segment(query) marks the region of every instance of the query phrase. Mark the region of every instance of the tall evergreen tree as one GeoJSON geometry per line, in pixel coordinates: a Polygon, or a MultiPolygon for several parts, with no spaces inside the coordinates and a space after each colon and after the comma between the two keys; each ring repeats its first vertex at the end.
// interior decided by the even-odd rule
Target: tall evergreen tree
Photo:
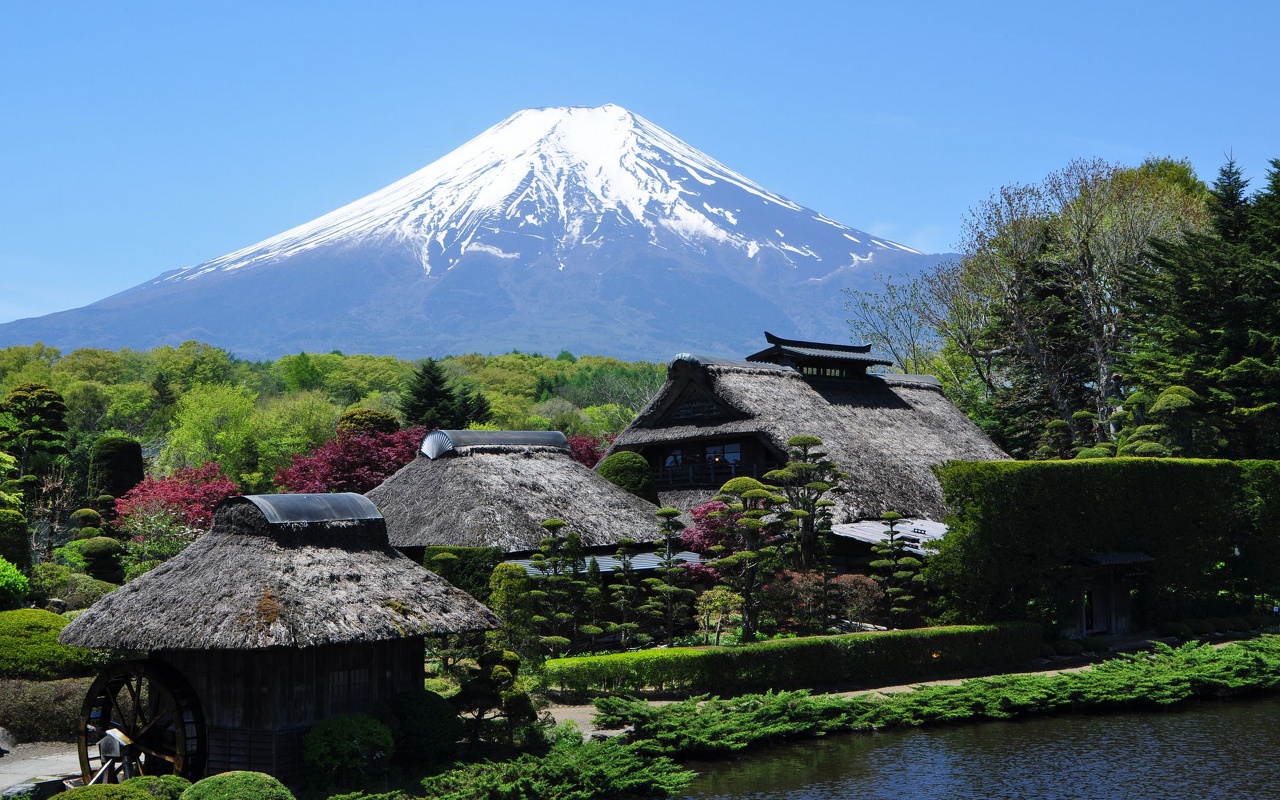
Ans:
{"type": "Polygon", "coordinates": [[[33,467],[33,458],[39,455],[54,455],[65,452],[64,441],[68,426],[65,420],[67,409],[62,397],[58,392],[48,386],[32,383],[23,383],[14,387],[0,404],[0,448],[14,456],[17,461],[19,478],[29,474],[33,467]]]}
{"type": "Polygon", "coordinates": [[[447,380],[438,362],[430,357],[421,363],[415,372],[406,390],[402,393],[399,408],[408,426],[421,426],[430,429],[438,428],[449,429],[458,427],[456,423],[459,417],[458,401],[454,393],[447,384],[447,380]]]}

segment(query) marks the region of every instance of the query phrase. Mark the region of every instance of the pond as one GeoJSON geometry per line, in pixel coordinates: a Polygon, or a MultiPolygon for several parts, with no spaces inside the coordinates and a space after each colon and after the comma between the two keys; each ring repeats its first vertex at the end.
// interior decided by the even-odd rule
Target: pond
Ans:
{"type": "Polygon", "coordinates": [[[700,773],[684,797],[723,800],[830,800],[850,798],[861,800],[1024,800],[1030,798],[1125,800],[1181,798],[1231,798],[1237,800],[1280,797],[1274,766],[1280,749],[1280,697],[1198,705],[1162,712],[1056,717],[834,737],[752,752],[731,761],[688,764],[700,773]]]}

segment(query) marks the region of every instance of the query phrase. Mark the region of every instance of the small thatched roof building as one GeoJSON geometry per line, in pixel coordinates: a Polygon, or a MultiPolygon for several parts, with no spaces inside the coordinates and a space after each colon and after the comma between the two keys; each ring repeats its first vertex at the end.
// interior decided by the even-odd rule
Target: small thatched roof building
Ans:
{"type": "Polygon", "coordinates": [[[786,462],[787,439],[804,434],[820,437],[826,451],[851,477],[847,493],[835,496],[835,522],[842,523],[877,517],[890,509],[907,516],[941,520],[943,506],[940,486],[931,468],[949,460],[989,460],[1009,458],[943,395],[939,381],[929,376],[866,373],[867,367],[889,363],[868,354],[868,347],[793,341],[766,334],[771,346],[741,362],[681,353],[669,365],[667,382],[640,415],[614,442],[613,450],[637,451],[651,463],[662,502],[685,510],[708,500],[727,479],[740,475],[758,477],[786,462]]]}
{"type": "Polygon", "coordinates": [[[501,548],[508,553],[535,550],[546,535],[540,523],[553,518],[564,520],[590,546],[611,545],[626,537],[643,542],[657,537],[656,506],[613,485],[573,459],[565,436],[558,432],[490,431],[434,431],[425,438],[419,457],[366,494],[386,518],[390,543],[414,559],[421,559],[425,547],[441,545],[501,548]]]}
{"type": "Polygon", "coordinates": [[[246,496],[230,498],[216,508],[212,530],[174,558],[112,592],[63,629],[59,640],[71,645],[146,651],[162,668],[149,672],[172,694],[195,695],[199,701],[191,720],[176,731],[188,776],[238,769],[266,771],[286,781],[299,774],[302,736],[320,719],[336,714],[366,713],[404,691],[423,687],[424,636],[495,628],[501,623],[485,606],[388,546],[385,522],[370,501],[358,494],[246,496]]]}

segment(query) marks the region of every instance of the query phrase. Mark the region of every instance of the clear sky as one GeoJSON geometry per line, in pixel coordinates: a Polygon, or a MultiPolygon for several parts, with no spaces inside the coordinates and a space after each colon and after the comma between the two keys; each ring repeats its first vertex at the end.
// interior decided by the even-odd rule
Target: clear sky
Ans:
{"type": "Polygon", "coordinates": [[[1210,182],[1230,150],[1257,187],[1263,184],[1269,158],[1280,157],[1280,2],[923,2],[651,0],[630,3],[533,1],[167,2],[9,0],[0,7],[0,322],[81,306],[175,268],[203,262],[312,219],[409,174],[523,107],[616,103],[638,113],[750,178],[843,223],[933,253],[953,248],[968,209],[1004,183],[1034,182],[1080,156],[1136,165],[1151,154],[1186,158],[1210,182]]]}

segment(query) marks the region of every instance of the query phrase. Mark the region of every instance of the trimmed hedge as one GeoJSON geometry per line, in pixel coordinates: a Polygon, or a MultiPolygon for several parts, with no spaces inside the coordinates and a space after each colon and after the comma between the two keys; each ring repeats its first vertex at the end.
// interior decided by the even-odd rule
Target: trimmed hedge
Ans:
{"type": "Polygon", "coordinates": [[[193,785],[191,781],[176,775],[154,775],[150,776],[139,776],[123,781],[121,785],[139,788],[147,792],[149,797],[158,798],[162,800],[178,800],[187,788],[193,785]]]}
{"type": "Polygon", "coordinates": [[[1040,628],[1029,624],[1003,624],[849,634],[845,635],[770,641],[735,647],[707,648],[666,648],[607,655],[577,657],[546,661],[543,673],[548,684],[570,691],[671,690],[693,693],[729,694],[770,689],[812,688],[865,681],[914,679],[960,670],[995,667],[1037,657],[1041,639],[1040,628]]]}
{"type": "Polygon", "coordinates": [[[93,678],[85,677],[56,680],[0,680],[0,726],[7,728],[19,742],[45,741],[74,741],[81,707],[93,678]]]}
{"type": "Polygon", "coordinates": [[[0,678],[24,678],[34,680],[49,680],[90,674],[99,665],[100,655],[94,650],[63,645],[58,642],[58,634],[70,621],[56,613],[35,609],[24,609],[14,611],[0,612],[0,678]]]}
{"type": "Polygon", "coordinates": [[[98,784],[96,785],[80,787],[61,792],[52,796],[51,800],[154,800],[154,796],[145,790],[137,786],[130,786],[123,784],[98,784]]]}
{"type": "Polygon", "coordinates": [[[661,505],[656,487],[653,481],[653,471],[643,456],[630,451],[618,451],[601,461],[596,467],[596,471],[599,475],[620,488],[634,495],[657,505],[661,505]]]}
{"type": "Polygon", "coordinates": [[[1280,462],[1126,458],[1063,462],[951,462],[937,468],[948,508],[949,532],[924,570],[932,592],[944,599],[950,621],[1025,620],[1041,623],[1051,638],[1079,618],[1079,583],[1089,554],[1136,552],[1153,556],[1133,602],[1134,621],[1141,626],[1153,626],[1164,621],[1246,614],[1254,596],[1280,596],[1280,462]]]}
{"type": "Polygon", "coordinates": [[[181,796],[181,800],[295,800],[294,796],[279,780],[265,773],[248,771],[231,771],[204,778],[186,789],[181,796]]]}

